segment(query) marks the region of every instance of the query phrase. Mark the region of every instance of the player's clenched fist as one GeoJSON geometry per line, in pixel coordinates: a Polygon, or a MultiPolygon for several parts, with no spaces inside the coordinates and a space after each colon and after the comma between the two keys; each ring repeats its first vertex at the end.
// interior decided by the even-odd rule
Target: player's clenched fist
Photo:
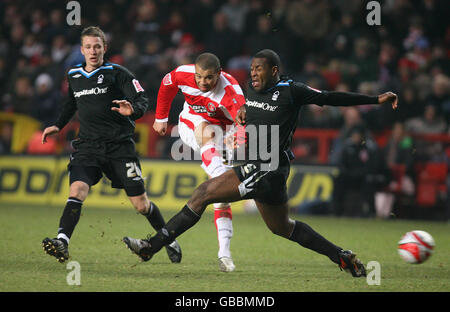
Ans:
{"type": "Polygon", "coordinates": [[[162,136],[166,134],[167,128],[167,122],[159,122],[155,121],[153,125],[153,128],[158,134],[162,136]]]}
{"type": "Polygon", "coordinates": [[[61,130],[56,126],[52,126],[45,128],[42,135],[42,144],[46,143],[47,142],[46,137],[47,139],[47,136],[58,133],[61,130]]]}

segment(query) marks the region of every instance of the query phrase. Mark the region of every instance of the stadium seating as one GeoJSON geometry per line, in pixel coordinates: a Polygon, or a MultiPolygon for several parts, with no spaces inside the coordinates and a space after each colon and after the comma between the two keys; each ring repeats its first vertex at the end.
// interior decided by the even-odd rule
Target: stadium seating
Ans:
{"type": "Polygon", "coordinates": [[[436,205],[440,194],[445,194],[447,191],[446,179],[448,170],[448,165],[445,163],[427,163],[425,164],[420,164],[416,165],[417,179],[417,183],[416,200],[418,205],[421,206],[430,207],[436,205]]]}

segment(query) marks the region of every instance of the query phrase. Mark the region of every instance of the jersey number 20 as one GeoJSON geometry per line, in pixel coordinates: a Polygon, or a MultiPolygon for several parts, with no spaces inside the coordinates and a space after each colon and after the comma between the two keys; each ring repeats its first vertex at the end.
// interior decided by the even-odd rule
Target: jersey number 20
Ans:
{"type": "Polygon", "coordinates": [[[128,162],[130,163],[126,163],[126,167],[128,168],[127,173],[127,177],[132,178],[136,177],[137,176],[142,177],[142,173],[139,167],[135,162],[128,162]]]}

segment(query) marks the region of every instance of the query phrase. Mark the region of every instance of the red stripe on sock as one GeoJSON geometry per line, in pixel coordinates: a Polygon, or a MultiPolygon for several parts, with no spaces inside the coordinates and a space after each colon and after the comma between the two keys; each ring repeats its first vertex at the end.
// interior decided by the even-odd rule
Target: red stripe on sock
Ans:
{"type": "MultiPolygon", "coordinates": [[[[214,211],[214,225],[215,223],[217,237],[219,237],[217,223],[217,219],[225,217],[226,218],[230,218],[228,219],[232,220],[232,215],[231,206],[227,206],[229,207],[221,208],[215,208],[214,211]]],[[[218,241],[219,245],[220,248],[220,241],[218,241]]]]}
{"type": "Polygon", "coordinates": [[[230,206],[229,206],[225,208],[215,208],[214,211],[214,219],[215,221],[219,218],[225,217],[226,218],[232,219],[232,211],[230,206]]]}

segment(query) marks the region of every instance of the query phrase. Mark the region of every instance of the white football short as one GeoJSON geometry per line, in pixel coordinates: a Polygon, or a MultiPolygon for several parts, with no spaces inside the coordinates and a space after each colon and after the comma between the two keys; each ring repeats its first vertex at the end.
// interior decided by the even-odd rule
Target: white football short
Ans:
{"type": "Polygon", "coordinates": [[[185,101],[184,106],[182,111],[179,116],[178,127],[178,131],[181,139],[184,143],[190,147],[196,152],[200,152],[200,146],[195,136],[195,127],[196,129],[200,123],[205,122],[209,122],[201,116],[189,113],[189,106],[185,101]]]}
{"type": "MultiPolygon", "coordinates": [[[[201,133],[197,130],[197,139],[195,129],[203,122],[213,125],[209,121],[202,117],[202,116],[190,113],[189,109],[189,105],[185,102],[184,107],[182,111],[179,116],[178,129],[179,135],[182,141],[196,152],[200,152],[201,147],[199,142],[201,139],[201,133]]],[[[216,149],[223,150],[222,142],[216,142],[216,149]]],[[[221,126],[215,126],[217,131],[221,131],[221,126]]],[[[217,139],[221,136],[216,135],[217,139]]],[[[226,133],[222,133],[222,138],[224,134],[226,133]]]]}

